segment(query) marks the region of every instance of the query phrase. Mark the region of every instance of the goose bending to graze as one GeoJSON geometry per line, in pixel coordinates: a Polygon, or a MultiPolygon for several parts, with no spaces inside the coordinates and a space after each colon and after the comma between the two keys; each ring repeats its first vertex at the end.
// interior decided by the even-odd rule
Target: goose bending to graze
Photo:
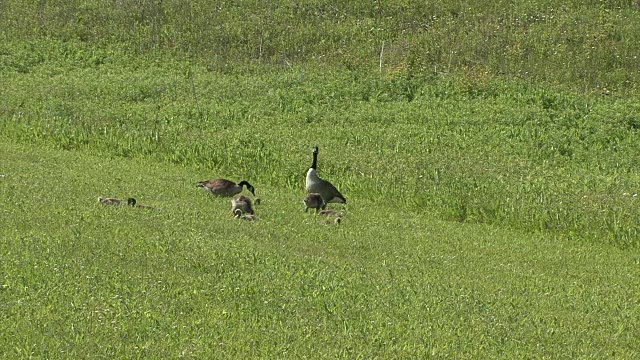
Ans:
{"type": "Polygon", "coordinates": [[[106,198],[98,197],[98,202],[103,205],[123,205],[134,206],[136,202],[137,201],[133,198],[128,198],[127,201],[122,200],[117,198],[106,198]]]}
{"type": "Polygon", "coordinates": [[[318,220],[318,223],[322,225],[339,225],[341,222],[342,218],[340,217],[336,217],[335,220],[324,219],[318,220]]]}
{"type": "Polygon", "coordinates": [[[232,208],[231,210],[234,215],[238,210],[242,213],[254,214],[254,212],[251,199],[244,195],[240,195],[235,197],[231,199],[232,208]]]}
{"type": "Polygon", "coordinates": [[[257,216],[252,214],[246,215],[242,215],[242,213],[241,209],[236,209],[234,213],[235,214],[234,218],[237,219],[248,221],[258,221],[261,219],[257,216]]]}
{"type": "Polygon", "coordinates": [[[306,189],[308,193],[319,193],[326,203],[346,203],[345,197],[337,190],[335,186],[328,181],[321,179],[317,174],[317,158],[319,150],[318,147],[313,147],[313,162],[306,175],[306,189]]]}
{"type": "Polygon", "coordinates": [[[341,218],[344,216],[343,213],[338,212],[334,210],[322,210],[317,213],[318,216],[333,217],[341,218]]]}
{"type": "Polygon", "coordinates": [[[233,196],[240,193],[243,189],[244,185],[255,197],[255,188],[251,184],[244,180],[237,184],[232,181],[225,179],[215,179],[211,180],[205,181],[200,182],[195,186],[202,187],[213,195],[226,197],[233,196]]]}
{"type": "Polygon", "coordinates": [[[320,209],[324,209],[326,208],[326,204],[323,198],[320,194],[316,193],[312,193],[307,195],[306,195],[303,201],[305,205],[305,211],[306,213],[309,208],[316,210],[316,214],[320,209]]]}

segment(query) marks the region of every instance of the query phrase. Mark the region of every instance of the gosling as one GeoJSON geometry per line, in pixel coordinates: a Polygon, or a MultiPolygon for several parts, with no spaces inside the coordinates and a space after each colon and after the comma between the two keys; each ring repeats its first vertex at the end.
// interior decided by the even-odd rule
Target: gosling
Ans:
{"type": "Polygon", "coordinates": [[[252,214],[246,215],[242,215],[242,210],[240,209],[236,209],[234,213],[235,213],[234,219],[235,218],[236,219],[248,221],[258,221],[261,219],[257,216],[252,214]]]}
{"type": "Polygon", "coordinates": [[[333,210],[322,210],[317,213],[318,216],[330,217],[343,218],[344,216],[344,214],[340,212],[333,210]]]}
{"type": "Polygon", "coordinates": [[[123,205],[134,206],[136,202],[137,201],[133,198],[128,198],[126,202],[123,200],[116,198],[106,198],[98,197],[98,202],[103,205],[123,205]]]}
{"type": "Polygon", "coordinates": [[[334,220],[324,219],[318,220],[318,223],[322,225],[340,225],[342,218],[340,217],[338,217],[334,220]]]}
{"type": "Polygon", "coordinates": [[[320,209],[325,209],[326,207],[326,203],[323,198],[319,193],[313,193],[306,195],[303,201],[305,205],[305,212],[307,212],[309,208],[314,209],[315,209],[317,214],[320,209]]]}
{"type": "Polygon", "coordinates": [[[129,198],[127,204],[129,206],[138,208],[153,209],[153,207],[147,205],[141,204],[137,204],[137,202],[135,198],[129,198]]]}
{"type": "Polygon", "coordinates": [[[232,208],[231,210],[234,215],[238,209],[242,213],[255,214],[252,203],[251,199],[244,195],[240,195],[231,199],[232,208]]]}

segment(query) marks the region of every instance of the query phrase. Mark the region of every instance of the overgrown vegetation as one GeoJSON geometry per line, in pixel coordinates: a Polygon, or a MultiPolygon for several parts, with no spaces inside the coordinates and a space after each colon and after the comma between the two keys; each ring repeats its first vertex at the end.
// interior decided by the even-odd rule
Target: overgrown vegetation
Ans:
{"type": "Polygon", "coordinates": [[[278,1],[128,1],[43,1],[35,3],[22,0],[4,1],[0,14],[0,32],[6,40],[30,40],[48,38],[63,41],[78,41],[102,48],[116,44],[137,55],[160,52],[193,59],[213,69],[229,71],[248,65],[322,64],[334,68],[339,65],[351,70],[371,72],[380,67],[380,53],[382,53],[382,70],[385,75],[411,78],[469,71],[497,76],[517,77],[529,81],[545,81],[570,85],[586,91],[635,91],[639,79],[640,59],[635,39],[640,38],[637,1],[592,0],[588,1],[528,0],[479,2],[475,1],[359,1],[343,2],[320,0],[300,2],[278,1]]]}

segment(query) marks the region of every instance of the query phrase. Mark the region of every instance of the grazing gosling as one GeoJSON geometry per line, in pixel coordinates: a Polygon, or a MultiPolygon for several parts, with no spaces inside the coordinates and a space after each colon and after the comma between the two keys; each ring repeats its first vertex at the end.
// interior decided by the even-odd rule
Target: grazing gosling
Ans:
{"type": "Polygon", "coordinates": [[[238,194],[242,191],[244,186],[255,196],[255,188],[251,184],[244,180],[237,184],[232,181],[225,179],[212,179],[214,180],[203,181],[199,182],[195,187],[202,187],[213,195],[218,196],[226,197],[230,197],[238,194]]]}
{"type": "Polygon", "coordinates": [[[242,213],[254,214],[256,212],[254,212],[251,199],[246,196],[242,195],[240,195],[235,197],[231,199],[232,208],[231,210],[234,215],[239,209],[242,213]]]}
{"type": "Polygon", "coordinates": [[[126,202],[123,200],[116,198],[106,198],[98,197],[98,202],[103,205],[123,205],[134,206],[136,202],[137,201],[133,198],[128,198],[126,202]]]}
{"type": "Polygon", "coordinates": [[[127,204],[128,206],[140,208],[153,209],[153,207],[147,205],[141,204],[137,204],[137,202],[135,198],[129,198],[127,204]]]}
{"type": "Polygon", "coordinates": [[[337,217],[333,220],[325,219],[318,220],[318,223],[322,225],[340,225],[342,219],[341,217],[337,217]]]}
{"type": "Polygon", "coordinates": [[[261,219],[257,216],[252,214],[248,215],[242,215],[242,210],[240,209],[236,209],[234,213],[236,213],[235,214],[234,218],[237,219],[248,221],[258,221],[261,219]]]}
{"type": "Polygon", "coordinates": [[[317,213],[318,216],[332,217],[341,218],[345,215],[344,214],[336,211],[334,210],[322,210],[317,213]]]}
{"type": "Polygon", "coordinates": [[[306,189],[308,193],[319,193],[326,203],[346,203],[345,197],[337,190],[335,186],[328,181],[321,179],[317,174],[317,158],[319,151],[317,146],[313,148],[313,159],[312,164],[306,175],[306,189]]]}
{"type": "Polygon", "coordinates": [[[322,196],[318,193],[313,193],[306,195],[302,202],[305,204],[305,211],[306,213],[309,208],[315,209],[317,214],[320,209],[324,209],[326,208],[326,204],[322,196]]]}
{"type": "Polygon", "coordinates": [[[115,198],[105,198],[99,197],[97,202],[103,205],[119,205],[124,202],[123,201],[123,200],[115,198]]]}

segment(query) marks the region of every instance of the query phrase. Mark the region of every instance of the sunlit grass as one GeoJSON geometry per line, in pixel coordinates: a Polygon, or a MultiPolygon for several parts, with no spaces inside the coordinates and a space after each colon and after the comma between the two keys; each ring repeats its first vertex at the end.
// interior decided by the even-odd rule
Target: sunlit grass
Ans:
{"type": "Polygon", "coordinates": [[[637,356],[635,324],[638,259],[633,253],[556,238],[550,233],[530,234],[484,225],[463,225],[368,202],[362,193],[349,193],[355,202],[346,209],[345,221],[338,227],[319,226],[302,208],[302,185],[293,191],[255,182],[264,203],[257,210],[263,221],[248,224],[233,219],[227,199],[214,199],[193,185],[193,180],[209,175],[199,170],[130,159],[107,159],[66,151],[43,151],[2,143],[3,170],[0,179],[2,278],[2,351],[6,356],[63,358],[87,355],[126,357],[328,357],[519,356],[637,356]],[[98,206],[96,196],[135,196],[156,210],[98,206]]]}
{"type": "Polygon", "coordinates": [[[5,73],[5,85],[0,92],[7,101],[0,105],[5,121],[0,124],[3,137],[11,141],[69,150],[81,150],[105,157],[145,159],[227,174],[237,180],[248,177],[278,188],[294,189],[310,163],[310,146],[321,147],[320,172],[344,191],[361,194],[371,201],[383,201],[389,207],[435,214],[438,218],[463,222],[482,222],[532,230],[554,230],[573,237],[628,247],[638,244],[638,209],[633,198],[624,195],[638,192],[640,178],[634,174],[638,131],[635,98],[579,95],[547,85],[533,85],[514,80],[481,80],[454,76],[428,79],[389,79],[335,70],[331,76],[302,68],[259,75],[224,75],[178,61],[162,65],[150,60],[138,59],[130,65],[114,64],[92,69],[68,68],[58,75],[50,73],[56,67],[50,62],[38,66],[29,74],[5,73]]]}
{"type": "Polygon", "coordinates": [[[0,357],[7,358],[426,358],[637,358],[640,216],[637,167],[640,106],[637,101],[639,13],[635,2],[536,1],[494,2],[277,2],[248,1],[215,3],[199,1],[83,2],[44,1],[33,4],[19,0],[0,3],[0,323],[0,357]],[[348,205],[330,205],[346,213],[341,226],[320,226],[311,212],[303,213],[304,174],[311,163],[311,146],[320,146],[318,171],[347,197],[348,205]],[[234,221],[228,199],[215,199],[194,184],[213,177],[251,181],[263,203],[256,208],[261,222],[234,221]],[[154,209],[101,206],[97,197],[133,197],[154,209]]]}

